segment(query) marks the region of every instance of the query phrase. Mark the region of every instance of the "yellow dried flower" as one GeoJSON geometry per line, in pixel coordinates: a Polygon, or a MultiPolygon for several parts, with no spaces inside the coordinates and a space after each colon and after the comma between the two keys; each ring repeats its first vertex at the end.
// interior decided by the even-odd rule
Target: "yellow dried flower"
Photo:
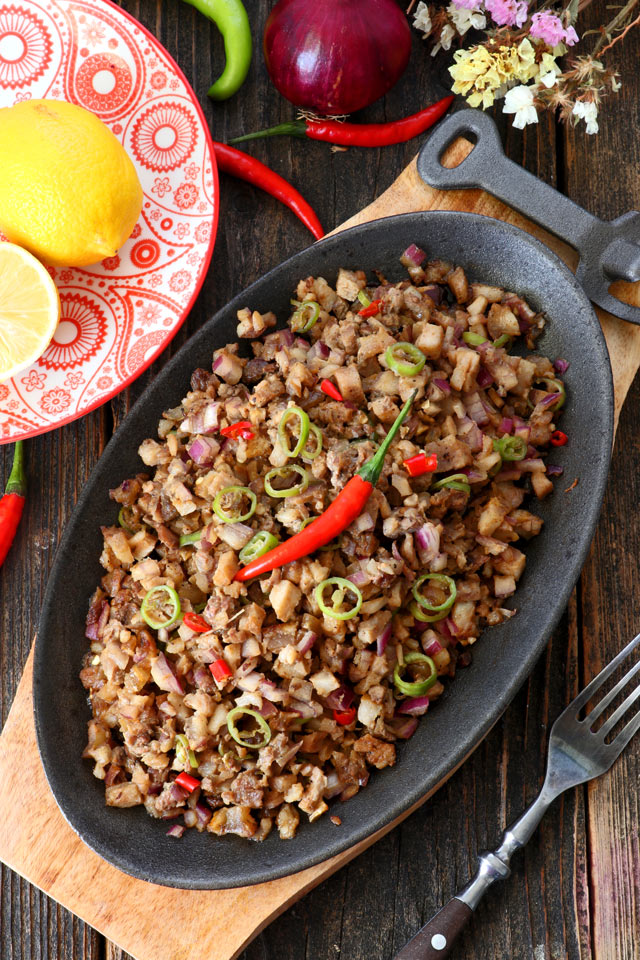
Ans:
{"type": "Polygon", "coordinates": [[[503,95],[508,86],[517,81],[525,83],[537,74],[539,67],[535,60],[535,51],[528,39],[524,39],[517,47],[504,45],[492,51],[481,45],[469,50],[458,50],[454,55],[454,64],[448,68],[454,82],[452,89],[453,93],[465,96],[470,106],[488,108],[493,104],[496,96],[503,95]]]}

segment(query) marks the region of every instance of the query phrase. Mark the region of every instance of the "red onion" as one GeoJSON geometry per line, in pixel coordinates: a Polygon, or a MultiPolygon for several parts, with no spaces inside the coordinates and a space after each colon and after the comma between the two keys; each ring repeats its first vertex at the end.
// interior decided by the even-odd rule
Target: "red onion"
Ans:
{"type": "Polygon", "coordinates": [[[219,443],[214,439],[207,437],[197,436],[186,448],[190,458],[196,464],[200,466],[207,466],[212,464],[214,459],[220,448],[219,443]]]}
{"type": "Polygon", "coordinates": [[[184,691],[181,683],[163,652],[160,652],[151,666],[151,675],[153,680],[160,689],[169,692],[183,693],[184,691]]]}
{"type": "Polygon", "coordinates": [[[467,442],[472,452],[479,452],[483,447],[483,435],[477,424],[470,418],[466,416],[462,418],[458,432],[459,436],[467,442]]]}
{"type": "Polygon", "coordinates": [[[197,815],[199,825],[205,827],[212,818],[212,811],[205,804],[198,802],[195,807],[195,811],[197,815]]]}
{"type": "Polygon", "coordinates": [[[449,382],[446,380],[437,378],[432,380],[432,383],[440,389],[443,393],[448,394],[452,391],[449,382]]]}
{"type": "Polygon", "coordinates": [[[326,115],[351,113],[367,106],[383,96],[398,80],[407,66],[411,49],[411,33],[407,19],[394,0],[304,0],[279,0],[267,20],[264,35],[264,52],[267,69],[274,85],[283,96],[299,107],[326,115]]]}
{"type": "Polygon", "coordinates": [[[102,633],[105,626],[108,621],[110,612],[110,607],[108,601],[102,600],[92,604],[87,616],[85,637],[94,640],[98,640],[102,633]]]}
{"type": "Polygon", "coordinates": [[[419,552],[421,562],[427,566],[440,554],[440,535],[438,530],[432,523],[428,522],[415,532],[414,536],[417,548],[419,552]]]}
{"type": "Polygon", "coordinates": [[[176,823],[175,825],[171,826],[165,835],[180,838],[182,837],[185,831],[185,827],[176,823]]]}
{"type": "Polygon", "coordinates": [[[423,291],[423,295],[429,296],[437,306],[441,303],[443,292],[442,287],[436,284],[432,284],[425,287],[423,291]]]}
{"type": "Polygon", "coordinates": [[[553,365],[555,369],[558,373],[563,374],[567,371],[570,365],[569,361],[559,358],[557,358],[553,365]]]}
{"type": "Polygon", "coordinates": [[[513,418],[503,417],[499,426],[498,430],[504,434],[510,434],[513,427],[513,418]]]}
{"type": "Polygon", "coordinates": [[[325,342],[318,340],[311,348],[307,359],[310,361],[316,357],[318,357],[322,360],[327,360],[330,355],[330,349],[325,342]]]}
{"type": "Polygon", "coordinates": [[[262,696],[262,697],[271,701],[272,702],[283,702],[288,695],[285,691],[277,687],[273,681],[263,678],[258,686],[258,691],[262,696]]]}
{"type": "Polygon", "coordinates": [[[418,267],[422,264],[426,257],[426,253],[422,249],[418,248],[415,244],[411,244],[404,252],[399,261],[405,266],[413,266],[418,267]]]}
{"type": "Polygon", "coordinates": [[[290,702],[290,711],[297,714],[305,719],[311,719],[322,714],[322,707],[318,704],[313,704],[292,698],[290,702]]]}
{"type": "Polygon", "coordinates": [[[400,714],[415,716],[420,716],[426,713],[429,705],[429,699],[426,695],[405,700],[396,711],[400,714]]]}
{"type": "Polygon", "coordinates": [[[432,657],[443,650],[442,646],[438,639],[434,637],[430,642],[423,647],[425,654],[432,657]]]}
{"type": "Polygon", "coordinates": [[[478,393],[474,393],[469,395],[467,406],[467,415],[480,427],[487,425],[489,421],[485,406],[479,397],[478,393]]]}
{"type": "Polygon", "coordinates": [[[297,650],[304,655],[307,652],[312,649],[317,639],[317,634],[311,631],[306,631],[301,640],[296,645],[297,650]]]}
{"type": "Polygon", "coordinates": [[[268,700],[264,697],[262,705],[258,711],[260,715],[266,718],[271,717],[277,715],[278,711],[276,707],[268,700]]]}
{"type": "Polygon", "coordinates": [[[481,365],[478,373],[476,377],[476,381],[479,387],[483,389],[489,387],[494,381],[492,374],[483,366],[481,365]]]}
{"type": "Polygon", "coordinates": [[[326,697],[326,704],[332,709],[343,711],[349,709],[354,699],[354,693],[350,688],[343,684],[331,693],[326,697]]]}
{"type": "Polygon", "coordinates": [[[370,582],[370,578],[364,570],[360,569],[351,574],[350,574],[345,578],[355,585],[353,586],[361,587],[366,585],[370,582]]]}
{"type": "Polygon", "coordinates": [[[398,739],[409,739],[415,732],[418,725],[418,721],[416,717],[411,717],[406,720],[401,721],[397,726],[395,726],[393,731],[398,739]]]}
{"type": "Polygon", "coordinates": [[[327,774],[327,785],[322,794],[323,798],[330,799],[336,796],[343,791],[344,785],[340,779],[336,771],[332,771],[327,774]]]}
{"type": "Polygon", "coordinates": [[[561,466],[552,464],[547,464],[546,471],[548,476],[561,476],[565,469],[561,466]]]}
{"type": "Polygon", "coordinates": [[[392,624],[389,622],[377,640],[376,649],[377,656],[382,656],[386,648],[392,633],[392,624]]]}

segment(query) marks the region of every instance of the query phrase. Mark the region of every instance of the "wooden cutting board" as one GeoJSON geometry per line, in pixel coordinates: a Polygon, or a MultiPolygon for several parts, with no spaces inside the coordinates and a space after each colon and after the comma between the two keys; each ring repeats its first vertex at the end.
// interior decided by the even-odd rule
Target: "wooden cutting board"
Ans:
{"type": "MultiPolygon", "coordinates": [[[[295,901],[390,830],[428,798],[429,794],[389,826],[338,856],[295,875],[255,886],[221,891],[188,891],[168,888],[133,879],[101,859],[84,844],[64,820],[47,785],[36,746],[32,698],[32,650],[0,741],[0,822],[6,826],[0,832],[0,859],[139,960],[233,960],[266,925],[295,901]]],[[[397,213],[434,209],[471,211],[507,221],[540,238],[574,269],[577,259],[574,251],[482,191],[439,192],[426,187],[418,177],[415,159],[384,194],[338,229],[397,213]]],[[[616,425],[621,406],[640,362],[640,329],[598,310],[609,349],[614,376],[616,425]]],[[[640,306],[640,285],[619,284],[613,291],[623,299],[640,306]]],[[[446,161],[455,166],[472,147],[465,141],[455,143],[446,161]]]]}

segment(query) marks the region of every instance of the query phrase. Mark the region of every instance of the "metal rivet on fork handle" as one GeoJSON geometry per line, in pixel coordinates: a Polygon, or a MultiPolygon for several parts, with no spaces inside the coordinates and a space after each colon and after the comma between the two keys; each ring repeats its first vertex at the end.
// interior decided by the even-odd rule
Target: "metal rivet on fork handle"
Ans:
{"type": "Polygon", "coordinates": [[[481,111],[463,110],[448,117],[437,126],[422,147],[418,159],[418,173],[427,184],[438,189],[482,188],[577,249],[580,256],[576,277],[591,300],[614,315],[633,323],[640,324],[640,308],[623,302],[609,293],[609,285],[616,279],[632,282],[640,281],[640,212],[632,211],[608,223],[597,218],[505,156],[498,131],[492,119],[481,111]],[[445,168],[441,162],[445,150],[456,138],[465,136],[477,139],[474,149],[456,168],[445,168]]]}

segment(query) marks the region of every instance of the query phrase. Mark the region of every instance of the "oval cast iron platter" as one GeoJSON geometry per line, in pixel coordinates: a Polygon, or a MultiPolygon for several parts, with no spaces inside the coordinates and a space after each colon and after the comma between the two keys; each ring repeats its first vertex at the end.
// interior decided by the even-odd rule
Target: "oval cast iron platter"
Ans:
{"type": "Polygon", "coordinates": [[[67,822],[92,849],[122,870],[147,881],[184,888],[203,889],[234,887],[271,880],[303,869],[335,855],[383,827],[438,784],[484,737],[529,674],[566,606],[591,542],[605,486],[613,436],[611,372],[604,337],[591,305],[568,269],[542,244],[510,225],[474,214],[442,211],[395,216],[359,226],[324,240],[292,257],[240,294],[194,335],[153,381],[112,438],[87,483],[63,537],[48,584],[35,650],[34,699],[38,743],[48,781],[67,822]],[[431,259],[439,257],[463,266],[471,278],[513,289],[548,316],[548,326],[538,345],[541,353],[570,360],[567,403],[560,422],[571,443],[550,455],[566,469],[550,498],[531,507],[546,520],[541,535],[526,546],[528,565],[511,605],[519,608],[517,617],[485,631],[473,649],[473,664],[459,675],[410,740],[400,744],[395,768],[373,772],[368,786],[346,804],[335,803],[343,824],[338,828],[326,816],[310,825],[303,816],[296,839],[280,842],[275,829],[263,844],[188,830],[180,841],[166,836],[167,823],[150,818],[142,807],[123,810],[105,807],[103,783],[93,777],[91,761],[81,760],[90,713],[78,675],[87,643],[83,635],[89,599],[104,572],[98,563],[102,544],[100,524],[116,523],[117,504],[109,500],[108,490],[144,468],[136,453],[141,440],[155,436],[162,411],[178,404],[189,388],[190,373],[198,366],[209,368],[213,349],[236,340],[236,310],[245,306],[261,311],[274,310],[281,321],[288,316],[290,297],[299,278],[321,274],[333,284],[339,267],[379,269],[393,282],[406,277],[398,257],[411,242],[423,248],[431,259]],[[563,492],[576,477],[580,483],[568,493],[563,492]]]}

